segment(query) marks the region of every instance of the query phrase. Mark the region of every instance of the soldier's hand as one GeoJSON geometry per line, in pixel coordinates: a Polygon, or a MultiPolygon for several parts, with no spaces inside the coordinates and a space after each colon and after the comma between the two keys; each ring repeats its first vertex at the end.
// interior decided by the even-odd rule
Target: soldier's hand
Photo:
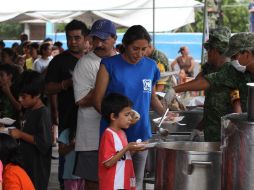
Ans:
{"type": "Polygon", "coordinates": [[[203,135],[203,131],[197,130],[199,129],[194,129],[190,135],[190,141],[201,141],[201,136],[203,135]]]}
{"type": "Polygon", "coordinates": [[[163,101],[163,105],[166,107],[168,107],[168,105],[173,101],[171,100],[175,99],[176,95],[176,93],[174,89],[172,88],[170,88],[166,93],[162,101],[163,101]]]}

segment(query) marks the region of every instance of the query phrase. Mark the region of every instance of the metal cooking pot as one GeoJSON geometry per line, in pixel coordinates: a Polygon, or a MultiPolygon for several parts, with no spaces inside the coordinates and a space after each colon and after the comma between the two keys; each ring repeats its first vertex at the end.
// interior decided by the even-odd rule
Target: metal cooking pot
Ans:
{"type": "MultiPolygon", "coordinates": [[[[150,138],[149,142],[160,142],[158,143],[165,142],[182,141],[189,141],[190,139],[190,133],[188,132],[184,133],[172,133],[169,135],[165,137],[163,137],[159,134],[153,134],[151,140],[150,138]]],[[[145,171],[145,176],[147,179],[148,177],[150,181],[155,181],[156,160],[156,150],[155,148],[151,148],[149,149],[148,150],[148,154],[146,162],[145,171]]]]}
{"type": "Polygon", "coordinates": [[[222,118],[222,128],[221,126],[222,134],[222,170],[222,190],[254,190],[254,183],[253,179],[254,175],[254,122],[252,121],[248,121],[248,117],[246,113],[242,114],[229,114],[223,117],[222,118]]]}
{"type": "Polygon", "coordinates": [[[221,186],[221,158],[220,143],[204,142],[164,142],[157,145],[156,150],[156,176],[155,189],[158,190],[220,190],[221,186]]]}
{"type": "MultiPolygon", "coordinates": [[[[188,125],[184,126],[179,126],[176,124],[167,125],[169,124],[163,124],[163,128],[167,128],[167,131],[168,129],[170,133],[168,136],[164,137],[156,133],[157,128],[157,124],[151,121],[152,129],[154,133],[152,137],[149,141],[152,142],[161,142],[182,141],[189,141],[191,132],[198,124],[202,119],[203,115],[203,109],[198,108],[187,111],[180,111],[178,112],[180,116],[185,116],[181,123],[184,123],[188,125]]],[[[145,177],[149,182],[153,183],[153,181],[155,181],[156,151],[154,148],[148,150],[148,154],[146,163],[145,172],[145,177]]],[[[156,118],[159,117],[154,111],[150,111],[150,116],[151,120],[156,118]]]]}

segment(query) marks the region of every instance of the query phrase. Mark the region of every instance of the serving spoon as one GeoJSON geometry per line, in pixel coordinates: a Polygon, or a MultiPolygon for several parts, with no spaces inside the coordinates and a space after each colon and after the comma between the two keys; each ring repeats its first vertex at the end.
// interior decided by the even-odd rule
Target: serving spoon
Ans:
{"type": "Polygon", "coordinates": [[[162,124],[166,117],[169,110],[169,108],[167,108],[160,121],[157,127],[158,127],[160,135],[165,136],[167,136],[169,133],[169,131],[161,127],[162,124]]]}

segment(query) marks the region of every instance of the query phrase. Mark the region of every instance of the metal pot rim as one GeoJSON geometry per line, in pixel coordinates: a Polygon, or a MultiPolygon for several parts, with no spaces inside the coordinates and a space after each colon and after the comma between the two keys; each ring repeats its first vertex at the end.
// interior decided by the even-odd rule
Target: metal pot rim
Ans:
{"type": "Polygon", "coordinates": [[[220,152],[220,142],[200,142],[182,141],[176,141],[172,142],[164,142],[158,143],[156,147],[159,148],[163,148],[173,150],[186,151],[195,153],[200,152],[220,152]]]}

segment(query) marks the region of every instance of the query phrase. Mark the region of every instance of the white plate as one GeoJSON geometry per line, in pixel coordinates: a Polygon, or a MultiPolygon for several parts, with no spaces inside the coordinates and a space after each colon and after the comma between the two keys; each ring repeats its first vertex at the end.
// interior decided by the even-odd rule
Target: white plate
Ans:
{"type": "Polygon", "coordinates": [[[134,109],[130,110],[134,113],[134,119],[140,119],[140,114],[135,110],[134,109]]]}
{"type": "Polygon", "coordinates": [[[9,129],[15,129],[17,127],[12,127],[14,126],[10,127],[6,127],[0,128],[0,133],[10,134],[9,133],[9,129]]]}
{"type": "Polygon", "coordinates": [[[166,93],[162,92],[156,92],[156,96],[157,95],[163,98],[164,98],[164,97],[166,93]]]}
{"type": "Polygon", "coordinates": [[[157,144],[157,142],[152,143],[144,144],[145,148],[152,148],[156,146],[157,144]]]}
{"type": "Polygon", "coordinates": [[[162,77],[164,77],[178,74],[180,72],[178,71],[169,71],[165,72],[161,72],[160,75],[162,77]]]}
{"type": "Polygon", "coordinates": [[[135,146],[139,148],[145,147],[145,144],[141,142],[141,143],[136,144],[135,146]]]}
{"type": "Polygon", "coordinates": [[[3,128],[0,129],[0,133],[3,133],[8,134],[8,128],[3,127],[3,128]]]}
{"type": "Polygon", "coordinates": [[[17,120],[10,119],[12,118],[5,117],[4,118],[0,118],[0,123],[6,125],[11,125],[17,120]]]}
{"type": "MultiPolygon", "coordinates": [[[[174,124],[172,123],[180,122],[184,117],[185,116],[180,116],[178,117],[174,117],[174,120],[165,120],[164,119],[163,124],[174,124]]],[[[155,119],[153,119],[153,122],[157,124],[159,124],[159,123],[161,119],[161,117],[155,119]]]]}

